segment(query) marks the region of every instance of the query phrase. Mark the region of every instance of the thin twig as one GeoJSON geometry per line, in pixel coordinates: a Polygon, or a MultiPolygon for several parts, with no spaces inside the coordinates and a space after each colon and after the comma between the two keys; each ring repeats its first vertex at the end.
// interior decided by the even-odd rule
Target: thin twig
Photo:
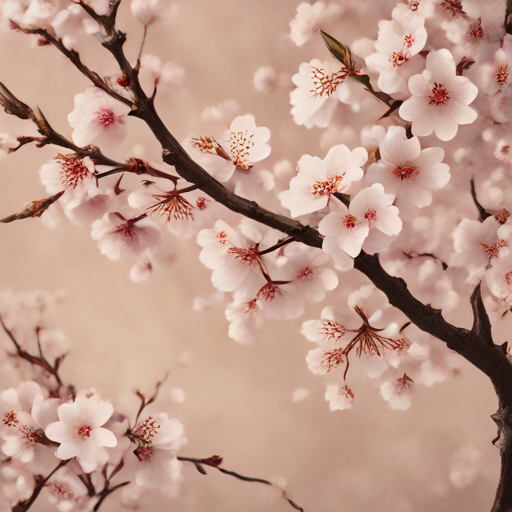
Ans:
{"type": "Polygon", "coordinates": [[[176,458],[181,461],[185,461],[193,463],[201,474],[207,474],[202,466],[205,465],[218,470],[222,473],[232,476],[243,481],[261,483],[275,488],[281,491],[282,495],[294,509],[304,512],[304,509],[295,503],[289,496],[285,490],[269,481],[265,479],[244,476],[236,472],[224,469],[218,465],[222,462],[222,458],[218,456],[211,457],[206,459],[200,459],[180,456],[176,458]]]}
{"type": "Polygon", "coordinates": [[[54,367],[43,357],[39,357],[31,355],[23,349],[21,347],[15,338],[11,330],[7,328],[1,316],[0,317],[0,324],[15,346],[19,357],[26,360],[33,365],[38,366],[42,368],[53,376],[56,380],[59,388],[64,387],[60,377],[58,373],[58,366],[57,362],[54,367]]]}

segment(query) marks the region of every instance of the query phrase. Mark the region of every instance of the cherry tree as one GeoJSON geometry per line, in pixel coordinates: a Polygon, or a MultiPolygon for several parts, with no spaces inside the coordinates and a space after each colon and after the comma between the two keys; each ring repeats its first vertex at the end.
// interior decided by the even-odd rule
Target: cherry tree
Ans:
{"type": "MultiPolygon", "coordinates": [[[[290,119],[303,130],[323,130],[319,150],[291,162],[286,145],[273,137],[274,126],[260,126],[257,112],[241,113],[230,100],[203,112],[203,126],[180,142],[162,118],[160,96],[182,86],[186,70],[144,51],[153,26],[166,22],[174,8],[161,1],[131,0],[131,14],[142,24],[142,42],[135,51],[126,50],[128,35],[118,27],[118,14],[127,7],[119,1],[38,2],[1,1],[2,27],[27,35],[39,47],[33,51],[60,53],[91,83],[75,95],[67,134],[57,131],[51,113],[30,105],[4,79],[0,86],[0,102],[6,113],[26,122],[26,131],[0,135],[0,150],[18,154],[42,146],[53,151],[51,159],[40,167],[39,177],[47,193],[2,219],[5,224],[35,216],[52,227],[64,222],[88,228],[101,253],[112,261],[130,261],[130,279],[142,283],[161,272],[177,238],[196,239],[201,263],[210,270],[214,293],[194,303],[197,310],[223,303],[229,338],[241,344],[252,344],[267,321],[289,319],[311,344],[304,363],[324,383],[326,407],[335,412],[358,407],[358,374],[374,379],[390,409],[409,410],[416,387],[438,384],[457,371],[462,356],[490,379],[497,396],[496,435],[489,434],[501,457],[501,474],[492,511],[512,509],[512,369],[507,340],[493,338],[492,328],[512,311],[512,277],[510,179],[510,91],[509,64],[512,54],[512,7],[504,1],[404,0],[387,6],[387,18],[374,20],[373,38],[343,39],[343,21],[366,6],[353,2],[299,4],[287,37],[300,49],[315,40],[326,43],[314,58],[299,65],[288,78],[290,119]],[[122,142],[143,123],[160,145],[160,152],[137,147],[127,154],[122,142]],[[461,328],[444,318],[463,303],[472,307],[472,329],[461,328]],[[86,54],[93,44],[109,58],[99,63],[86,54]],[[365,276],[364,284],[351,287],[346,277],[357,271],[365,276]]],[[[158,488],[171,497],[179,492],[182,463],[191,463],[203,474],[208,466],[241,479],[278,487],[274,482],[226,470],[219,455],[197,459],[176,454],[186,443],[183,423],[164,412],[144,413],[159,397],[138,392],[141,407],[131,417],[93,390],[78,390],[61,378],[59,368],[68,349],[64,335],[48,326],[44,315],[56,299],[52,294],[4,295],[0,310],[5,342],[0,403],[3,425],[0,431],[5,471],[4,510],[27,511],[44,491],[60,510],[98,509],[118,488],[124,506],[134,506],[144,491],[158,488]]],[[[287,76],[265,65],[254,73],[254,89],[265,95],[282,86],[287,76]]],[[[292,508],[303,510],[285,489],[279,490],[292,508]]],[[[308,390],[296,389],[294,400],[304,400],[308,390]]]]}

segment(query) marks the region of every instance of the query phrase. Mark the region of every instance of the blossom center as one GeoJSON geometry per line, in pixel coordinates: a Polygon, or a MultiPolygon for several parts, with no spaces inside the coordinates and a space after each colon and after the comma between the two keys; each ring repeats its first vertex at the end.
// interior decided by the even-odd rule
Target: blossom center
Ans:
{"type": "Polygon", "coordinates": [[[331,195],[339,191],[339,186],[343,179],[343,176],[338,175],[328,176],[327,180],[322,182],[318,181],[313,185],[312,195],[316,197],[321,196],[331,195]]]}
{"type": "Polygon", "coordinates": [[[315,274],[315,271],[306,266],[306,267],[299,272],[297,276],[297,279],[309,279],[309,277],[315,274]]]}
{"type": "Polygon", "coordinates": [[[346,229],[353,229],[357,225],[357,221],[356,217],[350,214],[349,214],[342,218],[342,220],[343,224],[346,229]]]}
{"type": "Polygon", "coordinates": [[[140,461],[146,462],[150,462],[154,453],[154,449],[153,446],[144,446],[146,447],[141,447],[137,448],[134,452],[140,461]]]}
{"type": "Polygon", "coordinates": [[[432,95],[428,96],[429,100],[429,105],[440,106],[445,106],[450,98],[449,93],[445,86],[442,84],[434,83],[434,87],[432,89],[431,94],[432,95]]]}
{"type": "Polygon", "coordinates": [[[280,290],[277,286],[270,282],[269,282],[261,288],[258,292],[256,296],[256,299],[262,299],[266,301],[272,302],[275,298],[276,295],[280,290]]]}
{"type": "Polygon", "coordinates": [[[196,201],[196,205],[199,210],[204,210],[206,207],[206,198],[204,197],[199,197],[196,201]]]}
{"type": "Polygon", "coordinates": [[[82,440],[86,440],[86,439],[90,438],[91,433],[93,428],[91,426],[87,425],[81,425],[77,430],[77,437],[82,440]]]}
{"type": "Polygon", "coordinates": [[[74,498],[74,495],[71,490],[68,484],[63,482],[54,482],[52,481],[45,484],[45,486],[49,491],[52,495],[56,496],[60,500],[70,500],[74,498]]]}
{"type": "Polygon", "coordinates": [[[376,221],[377,219],[377,213],[375,209],[370,209],[365,213],[364,218],[366,219],[370,222],[372,221],[376,221]]]}
{"type": "Polygon", "coordinates": [[[235,259],[240,260],[244,263],[248,263],[250,265],[256,264],[260,259],[259,251],[257,245],[253,245],[244,250],[244,248],[232,247],[228,249],[227,253],[235,256],[235,259]]]}
{"type": "Polygon", "coordinates": [[[21,439],[23,443],[26,448],[34,446],[36,444],[41,443],[44,433],[42,429],[38,428],[31,427],[26,425],[24,425],[18,429],[22,435],[21,434],[21,439]]]}
{"type": "Polygon", "coordinates": [[[243,132],[231,132],[229,140],[231,152],[234,164],[239,169],[248,172],[252,166],[247,163],[250,150],[254,145],[252,140],[253,134],[248,135],[247,131],[243,132]]]}
{"type": "Polygon", "coordinates": [[[193,207],[181,194],[174,192],[173,193],[161,195],[153,195],[153,197],[159,201],[147,208],[147,214],[156,214],[164,217],[167,224],[172,218],[176,220],[194,220],[194,216],[192,212],[193,207]]]}
{"type": "Polygon", "coordinates": [[[507,83],[509,76],[509,68],[507,64],[499,64],[501,65],[497,65],[496,70],[495,78],[498,85],[501,87],[507,83]]]}
{"type": "Polygon", "coordinates": [[[475,24],[471,24],[469,27],[467,35],[468,35],[469,39],[475,40],[480,39],[484,37],[484,32],[481,26],[481,18],[479,18],[475,24]]]}
{"type": "Polygon", "coordinates": [[[133,431],[133,435],[141,440],[145,443],[149,443],[153,437],[157,434],[160,428],[160,424],[155,421],[151,415],[148,418],[136,426],[136,427],[133,431]]]}
{"type": "Polygon", "coordinates": [[[254,312],[257,308],[257,298],[254,299],[246,303],[246,308],[245,313],[249,313],[254,312]]]}
{"type": "Polygon", "coordinates": [[[221,231],[216,234],[216,237],[220,244],[225,244],[228,242],[227,237],[227,235],[225,231],[221,231]]]}
{"type": "Polygon", "coordinates": [[[101,107],[96,113],[96,118],[98,123],[104,127],[108,127],[114,124],[117,120],[116,116],[112,110],[106,107],[101,107]]]}
{"type": "Polygon", "coordinates": [[[399,52],[393,52],[390,58],[390,62],[392,62],[392,66],[395,68],[399,67],[403,64],[408,61],[410,57],[410,53],[405,50],[403,50],[399,52]]]}
{"type": "Polygon", "coordinates": [[[414,179],[414,178],[419,172],[417,167],[413,166],[398,166],[391,172],[392,176],[402,181],[410,179],[414,179]]]}
{"type": "Polygon", "coordinates": [[[500,240],[499,242],[493,245],[489,245],[484,243],[479,244],[482,246],[489,257],[489,258],[496,257],[498,256],[499,250],[500,248],[505,247],[508,245],[507,241],[505,240],[500,240]]]}
{"type": "Polygon", "coordinates": [[[4,425],[8,426],[12,426],[17,423],[19,423],[16,412],[14,411],[9,411],[4,414],[3,423],[4,425]]]}
{"type": "Polygon", "coordinates": [[[405,372],[403,376],[403,377],[397,379],[393,384],[395,391],[398,395],[400,395],[411,390],[412,389],[412,385],[414,382],[410,377],[409,378],[405,372]]]}
{"type": "Polygon", "coordinates": [[[330,351],[324,351],[321,361],[321,365],[325,368],[327,372],[329,372],[341,364],[344,363],[345,359],[344,348],[338,348],[330,351]]]}
{"type": "Polygon", "coordinates": [[[137,228],[133,222],[125,222],[115,227],[110,233],[112,235],[123,237],[134,240],[138,240],[137,228]]]}
{"type": "Polygon", "coordinates": [[[459,16],[466,20],[470,19],[466,12],[463,9],[461,0],[442,0],[439,5],[446,11],[454,17],[459,16]]]}
{"type": "Polygon", "coordinates": [[[310,92],[312,93],[314,98],[324,96],[330,97],[339,85],[344,82],[349,75],[349,70],[343,66],[339,71],[329,74],[323,68],[312,67],[311,69],[313,88],[310,92]]]}
{"type": "Polygon", "coordinates": [[[343,325],[331,320],[324,320],[322,326],[320,329],[321,334],[328,340],[337,341],[341,339],[346,333],[345,327],[343,325]]]}
{"type": "Polygon", "coordinates": [[[88,178],[91,174],[88,168],[83,164],[84,160],[76,155],[65,155],[59,154],[55,159],[59,164],[60,168],[59,173],[59,177],[62,185],[66,188],[75,189],[88,178]]]}
{"type": "Polygon", "coordinates": [[[508,271],[504,276],[504,280],[507,285],[508,286],[512,286],[512,271],[508,271]]]}

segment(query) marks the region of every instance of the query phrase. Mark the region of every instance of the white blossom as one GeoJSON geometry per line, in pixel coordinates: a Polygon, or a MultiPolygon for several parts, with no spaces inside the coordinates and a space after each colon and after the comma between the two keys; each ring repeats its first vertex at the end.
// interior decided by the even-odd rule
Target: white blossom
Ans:
{"type": "Polygon", "coordinates": [[[426,136],[435,131],[436,136],[443,141],[448,141],[454,138],[458,130],[458,124],[471,124],[477,119],[477,112],[472,108],[468,106],[477,97],[478,88],[465,77],[456,75],[456,65],[452,55],[447,48],[435,51],[431,51],[427,56],[425,72],[410,77],[408,84],[412,97],[408,99],[400,106],[399,113],[404,120],[412,122],[412,133],[417,136],[426,136]]]}

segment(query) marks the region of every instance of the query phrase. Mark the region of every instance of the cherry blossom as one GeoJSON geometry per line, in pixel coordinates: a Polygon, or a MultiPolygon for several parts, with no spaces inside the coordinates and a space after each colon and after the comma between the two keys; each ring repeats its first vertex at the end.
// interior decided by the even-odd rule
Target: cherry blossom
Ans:
{"type": "MultiPolygon", "coordinates": [[[[271,149],[267,143],[270,138],[270,129],[263,127],[257,127],[254,117],[250,115],[236,117],[231,124],[229,130],[225,133],[224,138],[234,166],[232,169],[231,176],[236,169],[247,172],[250,170],[253,164],[266,158],[270,153],[271,149]]],[[[224,179],[229,179],[230,176],[224,179]]]]}
{"type": "Polygon", "coordinates": [[[265,269],[266,264],[261,252],[274,244],[277,240],[279,235],[276,231],[257,226],[249,221],[245,220],[240,224],[241,234],[222,221],[216,221],[214,228],[200,231],[197,237],[197,242],[203,249],[200,254],[201,261],[209,268],[213,270],[212,279],[214,286],[220,290],[233,292],[239,290],[243,286],[248,288],[260,285],[259,277],[265,269]]]}
{"type": "Polygon", "coordinates": [[[457,133],[459,124],[471,124],[477,119],[477,112],[467,105],[473,102],[478,92],[478,88],[465,77],[456,75],[456,65],[450,51],[445,49],[428,52],[426,63],[426,68],[424,72],[413,76],[409,79],[408,86],[412,96],[401,105],[399,111],[400,115],[404,120],[412,122],[412,133],[417,136],[426,136],[435,131],[436,136],[443,141],[448,141],[454,138],[457,133]]]}
{"type": "Polygon", "coordinates": [[[116,100],[100,89],[91,87],[84,92],[75,96],[74,102],[75,108],[68,116],[68,121],[73,129],[72,138],[75,144],[83,146],[89,144],[104,144],[107,142],[118,143],[127,135],[127,128],[125,124],[125,118],[130,111],[130,107],[116,100]]]}
{"type": "Polygon", "coordinates": [[[271,92],[276,88],[277,84],[277,74],[274,68],[270,66],[263,66],[258,69],[255,73],[253,77],[253,84],[256,90],[263,93],[267,94],[271,92]]]}
{"type": "Polygon", "coordinates": [[[62,190],[81,191],[85,191],[95,183],[94,176],[94,164],[89,157],[82,158],[75,154],[59,155],[49,163],[42,166],[40,172],[40,177],[42,182],[46,187],[48,193],[55,194],[62,190]]]}
{"type": "Polygon", "coordinates": [[[165,14],[168,2],[164,0],[132,0],[130,6],[132,15],[140,21],[144,26],[148,26],[161,19],[165,14]]]}
{"type": "Polygon", "coordinates": [[[338,384],[330,384],[326,386],[325,399],[327,401],[329,401],[329,407],[331,411],[350,409],[352,407],[353,403],[354,396],[351,390],[346,386],[340,388],[338,384]]]}
{"type": "Polygon", "coordinates": [[[281,194],[280,198],[283,206],[289,209],[292,216],[296,217],[324,209],[331,201],[331,197],[336,193],[344,193],[348,191],[352,183],[359,180],[363,177],[362,167],[367,159],[367,151],[363,148],[357,148],[351,151],[344,144],[340,144],[331,148],[324,160],[314,156],[306,155],[302,156],[297,165],[298,174],[290,182],[290,190],[281,194]]]}
{"type": "Polygon", "coordinates": [[[125,219],[121,214],[115,213],[105,214],[102,218],[93,222],[92,227],[92,238],[98,240],[98,244],[102,253],[112,260],[123,259],[129,259],[138,256],[148,248],[156,246],[160,243],[160,233],[151,223],[148,219],[125,219]]]}
{"type": "Polygon", "coordinates": [[[338,277],[335,271],[327,266],[331,258],[326,253],[319,249],[306,247],[294,244],[285,248],[284,254],[286,258],[285,269],[286,274],[290,275],[290,280],[294,280],[303,290],[303,292],[308,299],[317,302],[325,299],[325,291],[332,290],[338,286],[338,277]]]}
{"type": "Polygon", "coordinates": [[[253,296],[249,296],[244,292],[236,292],[232,303],[228,304],[225,313],[226,319],[230,322],[228,332],[229,337],[240,343],[246,344],[250,344],[254,343],[257,334],[263,327],[265,317],[261,301],[254,300],[253,296]]]}
{"type": "Polygon", "coordinates": [[[498,256],[502,248],[508,247],[511,240],[511,227],[508,225],[502,226],[492,215],[482,222],[466,219],[462,220],[458,227],[453,231],[453,245],[457,254],[454,257],[454,263],[458,265],[474,269],[482,268],[488,265],[492,260],[498,256]]]}
{"type": "Polygon", "coordinates": [[[424,47],[427,39],[427,34],[422,16],[412,17],[407,13],[403,15],[397,12],[392,20],[380,20],[379,25],[379,34],[374,48],[378,51],[366,57],[366,63],[369,68],[379,72],[378,86],[383,91],[390,94],[398,93],[402,96],[408,94],[407,81],[411,76],[423,70],[423,64],[422,59],[414,58],[424,47]]]}
{"type": "Polygon", "coordinates": [[[130,454],[129,464],[135,469],[135,481],[137,485],[148,488],[154,488],[161,485],[167,485],[172,476],[176,479],[174,462],[176,458],[175,452],[188,443],[184,434],[184,426],[174,418],[170,419],[166,413],[158,413],[137,424],[129,433],[129,437],[137,446],[133,453],[134,457],[130,454]]]}
{"type": "Polygon", "coordinates": [[[410,408],[411,402],[411,395],[413,380],[404,373],[403,377],[397,379],[393,382],[385,382],[381,385],[380,390],[381,395],[389,404],[390,408],[397,410],[406,410],[410,408]]]}
{"type": "Polygon", "coordinates": [[[341,89],[340,87],[349,75],[348,69],[336,62],[330,61],[322,62],[318,59],[314,59],[307,63],[302,63],[299,67],[299,72],[292,77],[292,81],[298,87],[290,93],[290,102],[293,107],[291,111],[295,123],[310,128],[317,126],[321,128],[327,127],[333,116],[338,102],[341,89]]]}
{"type": "Polygon", "coordinates": [[[55,453],[57,457],[64,460],[76,457],[82,468],[86,473],[94,472],[98,466],[105,463],[108,459],[108,454],[104,447],[113,447],[118,443],[112,432],[102,427],[113,413],[113,405],[103,401],[95,394],[89,395],[83,394],[76,397],[75,402],[62,404],[58,409],[59,421],[50,424],[46,427],[45,434],[51,440],[60,444],[55,453]]]}
{"type": "Polygon", "coordinates": [[[486,281],[492,293],[498,298],[512,304],[512,251],[507,247],[505,247],[499,251],[498,257],[492,259],[491,263],[491,267],[486,273],[486,281]]]}
{"type": "Polygon", "coordinates": [[[368,223],[370,230],[374,228],[389,236],[396,236],[402,229],[402,221],[398,215],[399,211],[397,207],[392,205],[393,201],[393,195],[385,194],[383,184],[376,183],[360,191],[352,200],[350,206],[350,212],[357,218],[364,218],[368,223]]]}
{"type": "Polygon", "coordinates": [[[397,126],[391,126],[379,146],[380,158],[376,163],[370,165],[365,176],[365,182],[370,183],[378,183],[382,184],[387,194],[403,197],[411,203],[420,208],[427,206],[432,203],[432,194],[429,190],[443,188],[450,179],[449,166],[443,163],[444,151],[440,148],[427,148],[422,150],[418,137],[407,138],[405,128],[397,126]]]}
{"type": "Polygon", "coordinates": [[[290,23],[291,30],[290,37],[297,46],[301,46],[305,44],[321,26],[324,21],[330,20],[334,20],[340,16],[343,12],[343,8],[339,5],[333,4],[326,5],[324,1],[316,1],[312,4],[306,2],[299,4],[295,18],[290,23]]]}

